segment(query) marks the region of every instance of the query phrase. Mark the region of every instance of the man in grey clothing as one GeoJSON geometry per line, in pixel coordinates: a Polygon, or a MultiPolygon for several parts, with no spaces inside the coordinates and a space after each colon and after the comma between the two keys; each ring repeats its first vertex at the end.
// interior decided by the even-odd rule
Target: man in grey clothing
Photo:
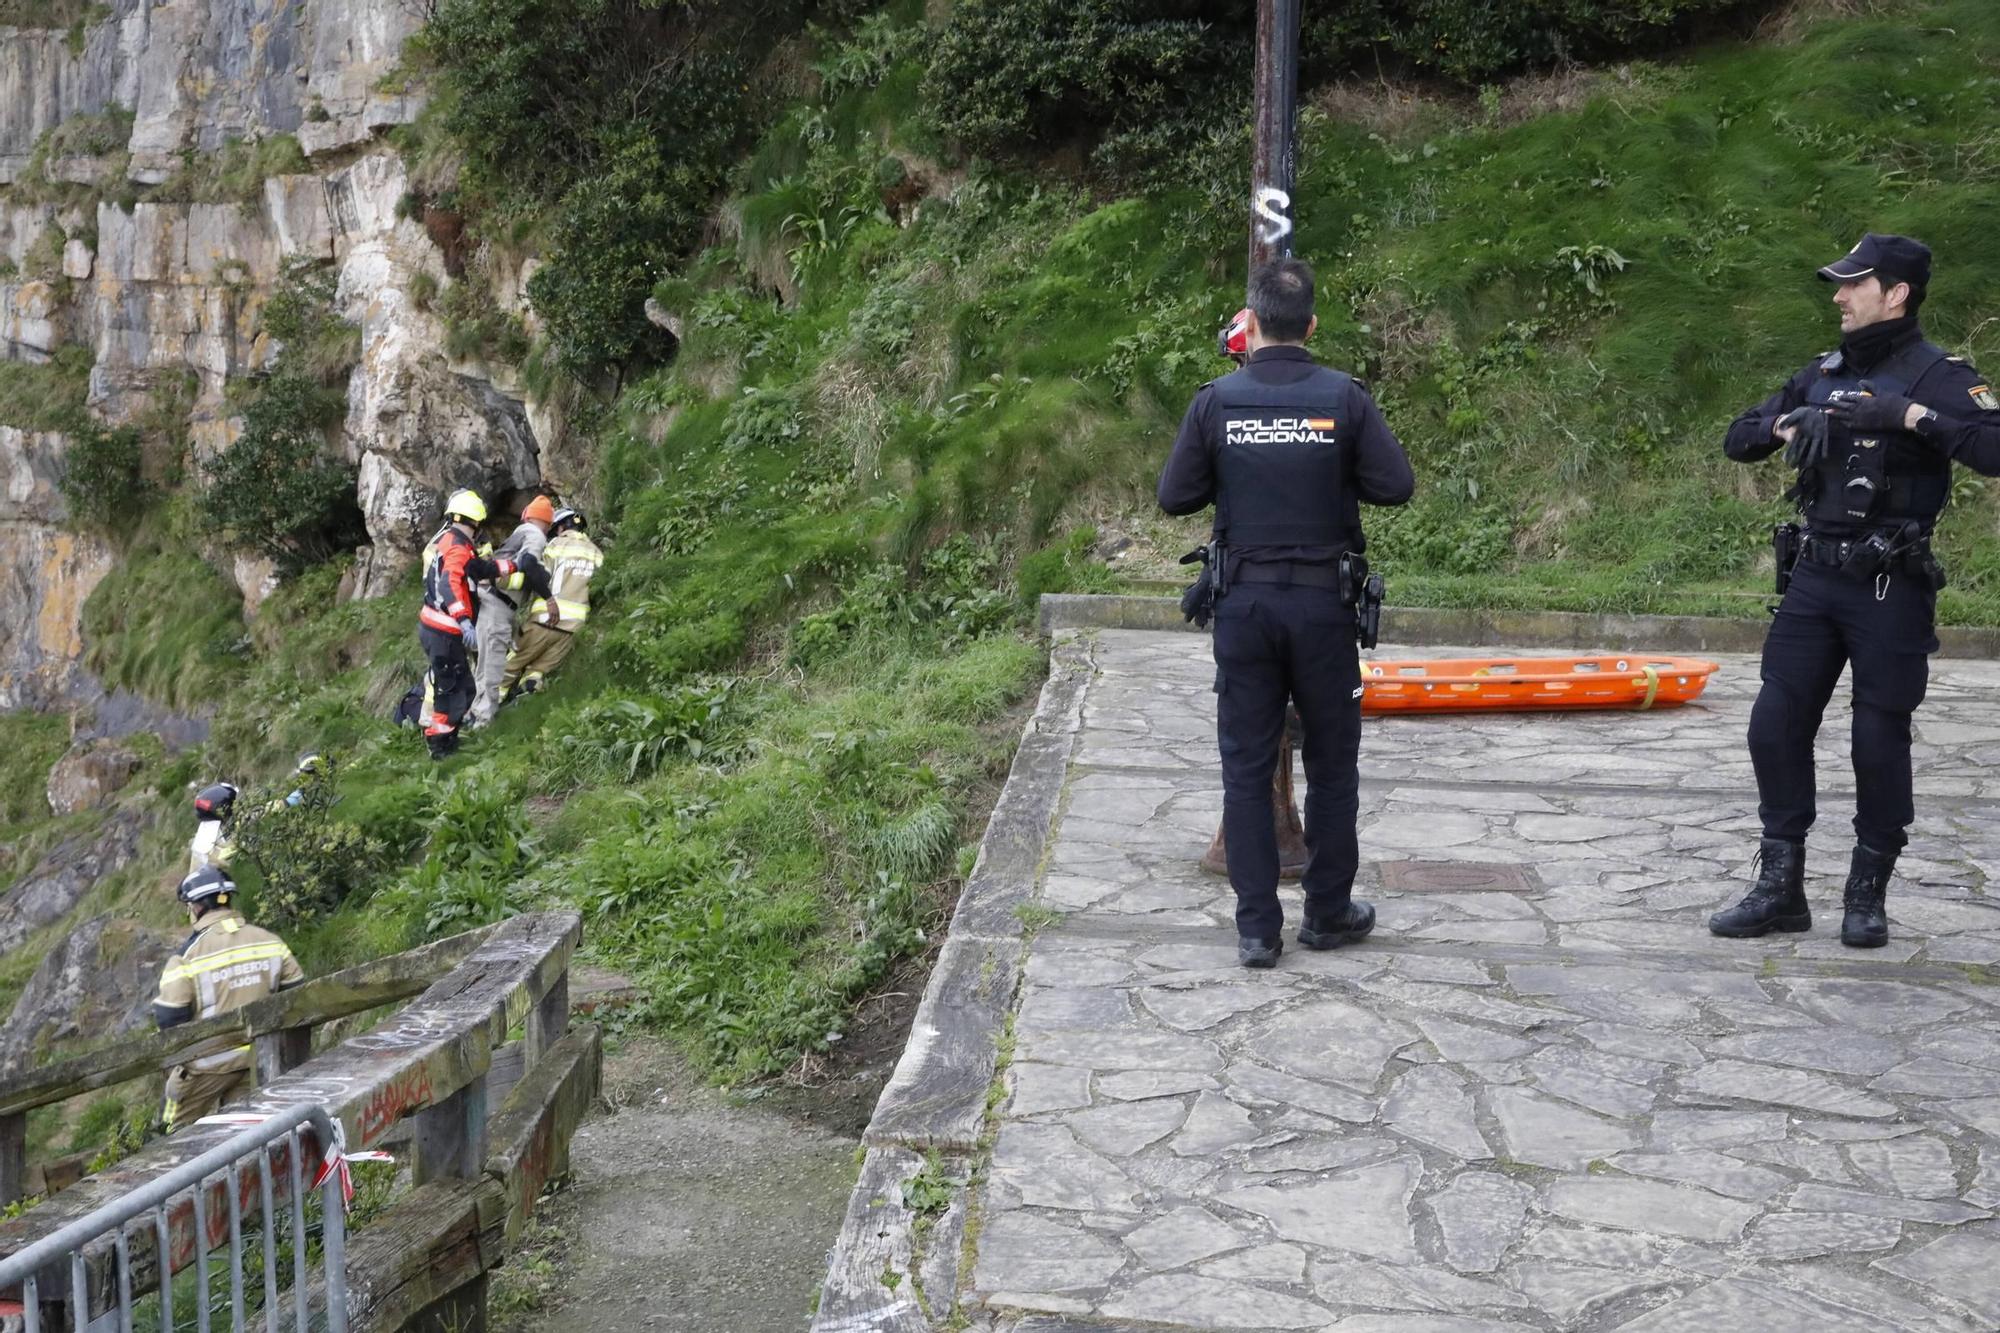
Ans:
{"type": "Polygon", "coordinates": [[[525,507],[518,528],[493,552],[494,557],[512,559],[519,568],[502,585],[491,582],[479,584],[479,641],[475,674],[476,695],[467,726],[475,730],[491,722],[499,707],[501,683],[515,634],[515,613],[525,591],[548,596],[547,575],[540,563],[554,515],[553,503],[545,496],[537,496],[525,507]]]}

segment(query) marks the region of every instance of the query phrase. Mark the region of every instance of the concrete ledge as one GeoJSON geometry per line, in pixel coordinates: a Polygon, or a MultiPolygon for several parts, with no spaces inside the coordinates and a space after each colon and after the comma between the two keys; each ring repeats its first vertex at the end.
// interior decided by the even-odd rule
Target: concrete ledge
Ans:
{"type": "Polygon", "coordinates": [[[969,1183],[980,1156],[988,1093],[999,1070],[999,1051],[1026,961],[1025,925],[1016,910],[1035,894],[1082,718],[1083,698],[1095,669],[1087,644],[1076,634],[1059,634],[1051,650],[1049,676],[1022,737],[894,1074],[885,1087],[863,1138],[867,1154],[841,1230],[832,1250],[811,1333],[926,1333],[948,1316],[955,1297],[969,1183]],[[951,1203],[939,1219],[920,1219],[904,1204],[902,1186],[922,1171],[940,1169],[950,1187],[951,1203]]]}
{"type": "MultiPolygon", "coordinates": [[[[1415,645],[1498,646],[1553,649],[1760,653],[1769,619],[1467,609],[1389,607],[1384,609],[1381,636],[1384,642],[1415,645]]],[[[1039,602],[1039,625],[1045,635],[1059,630],[1118,629],[1197,631],[1182,618],[1176,597],[1046,593],[1039,602]]],[[[2000,659],[2000,628],[1940,626],[1940,657],[2000,659]]]]}

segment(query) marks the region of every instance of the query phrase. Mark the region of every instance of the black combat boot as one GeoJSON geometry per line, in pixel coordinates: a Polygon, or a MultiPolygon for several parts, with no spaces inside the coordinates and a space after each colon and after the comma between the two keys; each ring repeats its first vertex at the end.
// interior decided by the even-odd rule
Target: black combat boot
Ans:
{"type": "Polygon", "coordinates": [[[1884,854],[1858,843],[1852,855],[1850,874],[1846,883],[1841,941],[1846,946],[1860,948],[1876,948],[1884,946],[1889,939],[1885,907],[1885,897],[1896,859],[1895,854],[1884,854]]]}
{"type": "Polygon", "coordinates": [[[1299,944],[1314,950],[1324,950],[1359,941],[1370,933],[1375,923],[1375,911],[1371,904],[1360,900],[1351,900],[1340,913],[1320,918],[1308,912],[1297,935],[1299,944]]]}
{"type": "Polygon", "coordinates": [[[1804,843],[1764,837],[1757,855],[1761,865],[1756,883],[1737,906],[1710,916],[1709,930],[1719,936],[1742,938],[1762,936],[1771,931],[1798,932],[1810,930],[1811,917],[1803,886],[1804,843]]]}
{"type": "Polygon", "coordinates": [[[1258,969],[1267,969],[1275,967],[1283,950],[1283,941],[1281,937],[1262,939],[1246,936],[1239,936],[1239,965],[1245,968],[1258,969]]]}

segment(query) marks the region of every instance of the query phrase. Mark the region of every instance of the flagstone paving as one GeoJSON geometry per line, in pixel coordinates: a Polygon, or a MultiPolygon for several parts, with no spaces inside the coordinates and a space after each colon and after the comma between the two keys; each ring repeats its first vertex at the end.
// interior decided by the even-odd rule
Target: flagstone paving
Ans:
{"type": "Polygon", "coordinates": [[[1754,658],[1728,656],[1700,705],[1671,712],[1371,719],[1364,725],[1360,892],[1378,903],[1379,927],[1365,945],[1317,955],[1289,946],[1276,971],[1237,969],[1228,886],[1195,865],[1220,816],[1208,642],[1201,636],[1102,630],[1086,638],[1095,664],[1040,896],[1058,915],[1031,943],[966,1304],[999,1329],[1336,1329],[1351,1333],[1475,1330],[1974,1330],[2000,1327],[2000,986],[2000,889],[2000,664],[1939,660],[1917,727],[1918,823],[1891,893],[1892,946],[1864,954],[1837,943],[1853,789],[1842,706],[1830,709],[1821,748],[1822,822],[1808,859],[1814,931],[1747,942],[1711,938],[1704,918],[1739,893],[1758,829],[1743,736],[1758,680],[1754,658]],[[1514,892],[1417,868],[1407,893],[1382,888],[1381,862],[1511,867],[1514,892]]]}

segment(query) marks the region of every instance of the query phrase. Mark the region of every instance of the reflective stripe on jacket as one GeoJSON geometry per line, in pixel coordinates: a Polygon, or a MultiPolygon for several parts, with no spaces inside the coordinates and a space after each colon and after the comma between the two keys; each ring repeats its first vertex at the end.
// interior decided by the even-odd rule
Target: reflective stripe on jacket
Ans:
{"type": "MultiPolygon", "coordinates": [[[[573,529],[551,540],[543,553],[543,562],[550,577],[559,618],[554,628],[572,632],[587,620],[589,613],[589,583],[603,561],[603,553],[585,532],[573,529]]],[[[547,613],[549,598],[537,598],[530,607],[530,618],[540,619],[547,613]]]]}
{"type": "MultiPolygon", "coordinates": [[[[165,1026],[191,1019],[204,1019],[226,1014],[304,980],[303,972],[286,944],[274,934],[244,922],[239,914],[225,909],[208,915],[164,969],[154,1005],[156,1021],[165,1026]]],[[[187,1061],[187,1069],[205,1073],[250,1068],[252,1048],[247,1045],[187,1061]]]]}
{"type": "Polygon", "coordinates": [[[477,619],[477,602],[472,585],[479,580],[504,579],[516,570],[513,560],[479,554],[471,538],[453,525],[448,525],[437,533],[425,549],[423,599],[419,618],[422,625],[455,637],[462,636],[458,621],[477,619]]]}

